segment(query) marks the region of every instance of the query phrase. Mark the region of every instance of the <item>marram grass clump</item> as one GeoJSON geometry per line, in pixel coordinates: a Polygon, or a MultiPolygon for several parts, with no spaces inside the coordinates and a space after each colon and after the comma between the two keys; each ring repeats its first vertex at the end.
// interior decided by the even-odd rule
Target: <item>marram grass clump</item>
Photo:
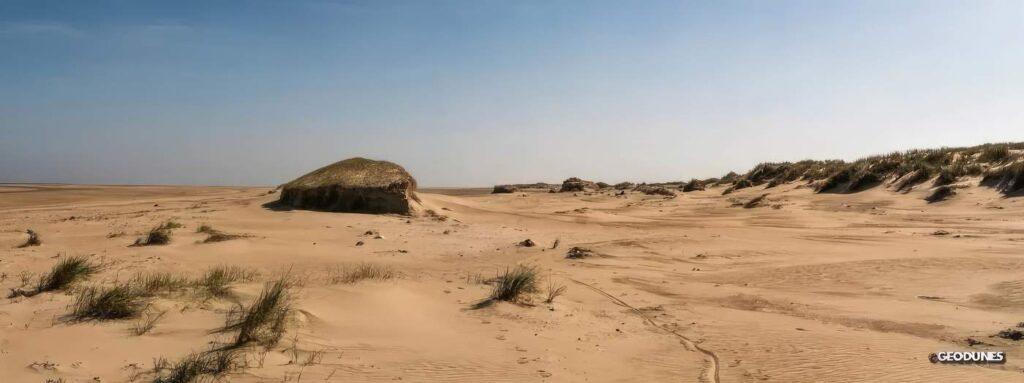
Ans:
{"type": "Polygon", "coordinates": [[[219,298],[230,297],[232,294],[229,285],[236,282],[248,282],[253,280],[258,274],[254,271],[246,268],[235,266],[222,266],[211,267],[201,278],[193,282],[193,287],[201,294],[210,297],[219,298]]]}
{"type": "Polygon", "coordinates": [[[205,381],[203,377],[219,377],[239,367],[239,355],[237,350],[231,349],[217,349],[206,352],[191,353],[173,365],[170,365],[163,359],[153,367],[155,376],[153,383],[187,383],[205,381]]]}
{"type": "Polygon", "coordinates": [[[171,238],[172,230],[178,228],[182,227],[182,225],[173,220],[169,220],[158,226],[150,230],[145,237],[140,238],[136,240],[133,246],[144,246],[165,245],[171,242],[171,238]]]}
{"type": "Polygon", "coordinates": [[[232,347],[240,347],[254,342],[267,348],[276,345],[284,334],[285,328],[291,314],[291,283],[286,276],[276,281],[267,283],[261,293],[251,305],[238,307],[230,313],[226,325],[216,332],[237,332],[232,347]]]}
{"type": "Polygon", "coordinates": [[[108,320],[134,318],[140,314],[146,305],[143,295],[140,291],[129,284],[121,284],[110,287],[104,287],[94,286],[85,288],[79,291],[72,307],[70,318],[80,321],[91,320],[108,320]]]}
{"type": "Polygon", "coordinates": [[[82,256],[70,256],[63,258],[54,265],[48,273],[40,277],[34,287],[29,290],[16,289],[11,291],[9,297],[26,296],[33,296],[45,292],[64,290],[68,288],[74,283],[86,279],[98,271],[99,267],[91,262],[86,258],[82,256]]]}
{"type": "Polygon", "coordinates": [[[480,308],[488,306],[498,301],[502,301],[516,303],[524,303],[528,295],[538,291],[537,284],[539,273],[536,267],[524,265],[518,265],[513,268],[507,269],[495,278],[493,287],[489,296],[482,301],[474,305],[474,308],[480,308]]]}

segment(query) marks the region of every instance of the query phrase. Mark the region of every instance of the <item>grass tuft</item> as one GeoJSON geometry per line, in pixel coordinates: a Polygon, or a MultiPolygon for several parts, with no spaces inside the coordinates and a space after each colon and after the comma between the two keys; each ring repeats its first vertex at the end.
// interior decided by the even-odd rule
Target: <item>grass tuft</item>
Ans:
{"type": "Polygon", "coordinates": [[[276,345],[284,334],[286,323],[291,313],[291,302],[290,283],[287,276],[267,284],[257,299],[249,307],[240,307],[230,313],[227,324],[217,332],[227,332],[238,331],[232,347],[240,347],[253,342],[268,347],[276,345]]]}
{"type": "Polygon", "coordinates": [[[553,303],[555,299],[565,293],[567,289],[566,285],[556,284],[553,280],[549,280],[548,283],[546,293],[547,293],[546,298],[544,302],[549,304],[553,303]]]}
{"type": "Polygon", "coordinates": [[[215,229],[211,226],[207,224],[203,224],[197,229],[197,233],[203,233],[208,235],[208,237],[200,243],[213,243],[226,241],[241,238],[247,237],[247,235],[233,234],[228,233],[215,229]]]}
{"type": "Polygon", "coordinates": [[[476,308],[480,308],[488,306],[498,301],[503,301],[515,303],[521,303],[527,295],[537,291],[537,286],[538,272],[535,266],[518,265],[511,269],[507,269],[496,277],[490,296],[482,301],[473,306],[476,308]]]}
{"type": "Polygon", "coordinates": [[[66,289],[76,282],[85,279],[99,271],[99,267],[91,263],[84,256],[70,256],[62,259],[50,269],[52,270],[45,275],[40,277],[35,287],[29,291],[17,289],[12,291],[9,297],[26,296],[33,296],[40,293],[66,289]]]}
{"type": "Polygon", "coordinates": [[[145,237],[137,239],[132,246],[142,246],[165,245],[171,242],[171,230],[182,226],[174,221],[169,221],[150,230],[145,237]]]}
{"type": "Polygon", "coordinates": [[[29,237],[24,244],[18,246],[19,248],[23,248],[42,245],[41,239],[38,233],[33,230],[29,229],[25,231],[29,237]]]}
{"type": "Polygon", "coordinates": [[[221,298],[228,297],[232,295],[229,285],[236,282],[246,282],[251,281],[256,278],[257,273],[249,269],[236,266],[226,266],[222,265],[211,268],[202,277],[193,283],[196,289],[208,296],[221,298]]]}
{"type": "Polygon", "coordinates": [[[396,277],[397,273],[390,266],[367,263],[362,263],[354,266],[349,266],[339,267],[329,272],[328,279],[331,284],[351,284],[366,280],[373,280],[382,281],[391,279],[396,277]]]}
{"type": "Polygon", "coordinates": [[[236,239],[245,237],[245,235],[235,234],[231,234],[217,231],[219,232],[210,233],[206,239],[201,242],[204,243],[211,243],[222,242],[236,239]]]}
{"type": "Polygon", "coordinates": [[[131,284],[140,291],[140,294],[147,296],[153,296],[161,294],[168,294],[188,288],[192,284],[186,276],[169,272],[156,272],[151,274],[138,275],[131,280],[131,284]]]}
{"type": "Polygon", "coordinates": [[[219,377],[237,368],[239,356],[235,350],[227,349],[190,354],[172,366],[168,367],[163,364],[159,364],[153,368],[157,376],[153,379],[153,383],[187,383],[200,381],[205,376],[219,377]]]}
{"type": "Polygon", "coordinates": [[[70,256],[62,259],[54,266],[48,274],[41,279],[36,289],[37,292],[45,292],[65,289],[75,282],[89,277],[98,271],[99,267],[91,263],[84,256],[70,256]]]}
{"type": "Polygon", "coordinates": [[[151,331],[159,320],[163,318],[167,311],[147,311],[140,320],[131,327],[131,333],[136,336],[141,336],[151,331]]]}
{"type": "Polygon", "coordinates": [[[145,306],[143,298],[139,291],[128,284],[111,287],[89,287],[80,291],[76,297],[70,317],[75,320],[107,320],[131,318],[138,316],[145,306]]]}

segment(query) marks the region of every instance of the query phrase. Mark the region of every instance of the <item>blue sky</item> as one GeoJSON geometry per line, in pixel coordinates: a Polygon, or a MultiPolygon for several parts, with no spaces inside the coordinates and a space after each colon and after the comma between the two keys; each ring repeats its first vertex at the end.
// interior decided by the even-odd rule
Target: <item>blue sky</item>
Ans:
{"type": "Polygon", "coordinates": [[[510,182],[558,181],[572,175],[599,180],[674,180],[747,170],[758,162],[823,158],[852,158],[894,150],[1024,140],[1024,2],[954,1],[638,1],[172,1],[4,1],[0,1],[0,182],[34,182],[265,185],[279,184],[327,163],[356,155],[395,161],[409,169],[423,185],[485,185],[510,182]]]}

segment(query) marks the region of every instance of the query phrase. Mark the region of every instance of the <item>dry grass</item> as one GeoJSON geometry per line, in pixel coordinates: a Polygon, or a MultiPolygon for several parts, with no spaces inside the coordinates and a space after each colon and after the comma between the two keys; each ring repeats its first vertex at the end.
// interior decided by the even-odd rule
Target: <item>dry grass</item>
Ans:
{"type": "Polygon", "coordinates": [[[198,278],[194,280],[190,279],[184,274],[169,272],[158,272],[137,275],[129,281],[129,285],[138,292],[140,296],[148,297],[171,294],[191,289],[196,295],[205,297],[222,298],[231,296],[230,284],[237,282],[248,282],[254,280],[258,274],[250,269],[234,266],[226,266],[222,265],[211,268],[198,278]]]}
{"type": "Polygon", "coordinates": [[[321,363],[325,354],[325,350],[305,351],[300,349],[299,346],[298,336],[296,335],[292,340],[292,345],[289,349],[290,356],[289,364],[304,366],[309,366],[319,364],[321,363]]]}
{"type": "Polygon", "coordinates": [[[145,306],[143,297],[138,290],[127,284],[110,287],[88,287],[78,292],[69,318],[80,321],[87,320],[104,320],[123,319],[137,317],[145,306]]]}
{"type": "Polygon", "coordinates": [[[563,295],[568,288],[564,285],[560,284],[556,284],[553,280],[549,280],[547,286],[545,303],[551,304],[559,296],[563,295]]]}
{"type": "Polygon", "coordinates": [[[467,274],[465,279],[466,283],[473,285],[482,285],[489,284],[490,280],[482,275],[481,273],[471,273],[467,274]]]}
{"type": "Polygon", "coordinates": [[[291,313],[291,302],[290,283],[287,276],[267,284],[257,299],[249,307],[239,307],[231,312],[226,325],[216,332],[238,332],[231,347],[240,347],[252,343],[256,343],[266,347],[270,347],[276,345],[284,334],[286,323],[291,313]]]}
{"type": "Polygon", "coordinates": [[[335,185],[345,188],[403,188],[410,183],[415,190],[415,181],[404,168],[392,162],[373,160],[355,157],[328,165],[311,172],[283,185],[284,191],[303,189],[313,189],[335,185]]]}
{"type": "Polygon", "coordinates": [[[150,230],[145,237],[137,239],[132,246],[142,246],[165,245],[170,243],[172,230],[183,227],[180,223],[172,220],[169,220],[150,230]]]}
{"type": "Polygon", "coordinates": [[[131,281],[131,285],[138,289],[140,293],[145,296],[152,296],[173,293],[190,287],[192,283],[185,275],[168,272],[154,272],[156,273],[144,274],[135,276],[131,281]]]}
{"type": "Polygon", "coordinates": [[[168,312],[164,311],[146,311],[140,320],[133,325],[130,330],[133,335],[138,336],[144,335],[152,330],[156,324],[168,312]]]}
{"type": "Polygon", "coordinates": [[[23,248],[41,245],[42,241],[38,233],[33,230],[29,229],[25,233],[30,237],[23,244],[18,246],[18,248],[23,248]]]}
{"type": "Polygon", "coordinates": [[[143,238],[137,239],[134,245],[137,246],[142,246],[165,245],[169,243],[171,238],[171,233],[169,230],[157,229],[153,229],[143,238]]]}
{"type": "Polygon", "coordinates": [[[203,233],[208,235],[208,237],[200,243],[213,243],[226,241],[241,238],[247,237],[247,235],[237,234],[232,234],[221,231],[214,229],[211,225],[203,224],[197,229],[197,233],[203,233]]]}
{"type": "Polygon", "coordinates": [[[517,303],[522,303],[527,295],[537,291],[537,281],[539,273],[535,266],[518,265],[511,269],[507,269],[496,277],[491,293],[488,298],[474,305],[474,308],[480,308],[488,306],[498,301],[503,301],[517,303]]]}
{"type": "Polygon", "coordinates": [[[258,274],[254,271],[249,269],[236,266],[228,266],[222,265],[210,269],[199,279],[193,282],[193,286],[200,293],[210,297],[217,297],[219,298],[228,297],[232,295],[229,285],[236,282],[248,282],[253,280],[258,274]]]}
{"type": "Polygon", "coordinates": [[[361,263],[354,266],[342,266],[330,271],[329,270],[328,281],[332,284],[351,284],[366,280],[385,281],[397,277],[397,273],[390,266],[368,263],[361,263]]]}
{"type": "Polygon", "coordinates": [[[45,292],[65,289],[75,282],[89,277],[98,271],[99,267],[91,262],[83,256],[70,256],[62,259],[52,267],[51,271],[41,278],[36,289],[37,292],[45,292]]]}
{"type": "Polygon", "coordinates": [[[88,261],[85,257],[79,256],[70,256],[62,259],[55,265],[51,268],[50,272],[39,278],[35,287],[30,290],[24,290],[16,289],[11,291],[9,297],[26,296],[33,296],[45,292],[67,289],[74,283],[85,279],[94,274],[99,270],[98,266],[88,261]]]}
{"type": "Polygon", "coordinates": [[[217,231],[219,232],[210,233],[206,239],[201,242],[204,243],[211,243],[222,242],[246,237],[246,235],[236,234],[231,234],[217,231]]]}
{"type": "Polygon", "coordinates": [[[190,354],[172,366],[167,366],[165,362],[157,363],[154,367],[155,377],[153,383],[187,383],[200,381],[204,376],[219,377],[233,370],[238,367],[238,355],[235,350],[226,349],[190,354]]]}
{"type": "Polygon", "coordinates": [[[1010,158],[1011,155],[1009,147],[1004,145],[994,145],[982,149],[981,153],[980,153],[977,161],[989,163],[995,163],[1004,161],[1010,158]]]}

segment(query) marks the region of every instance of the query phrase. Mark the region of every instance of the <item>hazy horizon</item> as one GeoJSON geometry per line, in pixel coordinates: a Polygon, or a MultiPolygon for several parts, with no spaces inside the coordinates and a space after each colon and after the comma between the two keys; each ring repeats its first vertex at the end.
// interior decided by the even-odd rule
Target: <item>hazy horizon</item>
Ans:
{"type": "Polygon", "coordinates": [[[0,7],[0,143],[0,182],[127,184],[277,185],[324,165],[355,155],[403,164],[423,186],[487,186],[500,183],[558,182],[570,176],[607,181],[666,181],[719,176],[731,170],[744,171],[760,162],[835,158],[848,160],[898,150],[1024,140],[1024,3],[939,1],[863,2],[511,2],[469,1],[407,2],[261,1],[233,7],[223,2],[101,2],[6,1],[0,7]]]}

